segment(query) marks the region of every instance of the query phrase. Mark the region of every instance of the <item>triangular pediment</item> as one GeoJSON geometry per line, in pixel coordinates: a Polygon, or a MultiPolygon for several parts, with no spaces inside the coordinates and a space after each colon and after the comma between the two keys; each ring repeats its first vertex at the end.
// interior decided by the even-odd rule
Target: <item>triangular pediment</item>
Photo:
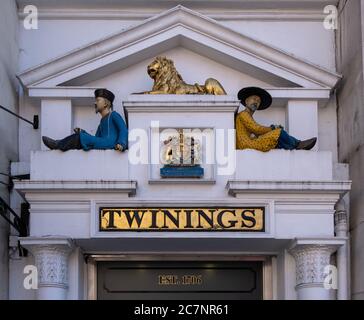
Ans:
{"type": "Polygon", "coordinates": [[[182,6],[177,6],[120,32],[70,52],[36,67],[25,71],[18,76],[25,87],[81,86],[133,65],[176,47],[183,47],[231,68],[277,87],[320,89],[332,89],[340,79],[339,75],[256,40],[235,31],[214,20],[182,6]]]}

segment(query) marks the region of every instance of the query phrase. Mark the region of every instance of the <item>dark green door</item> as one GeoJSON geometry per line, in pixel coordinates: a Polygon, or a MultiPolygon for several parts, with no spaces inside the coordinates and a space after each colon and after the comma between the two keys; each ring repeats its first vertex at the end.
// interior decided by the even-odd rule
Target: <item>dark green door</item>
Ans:
{"type": "Polygon", "coordinates": [[[262,262],[235,262],[217,261],[207,262],[166,261],[158,262],[98,262],[98,299],[129,299],[184,300],[195,300],[208,299],[227,300],[262,299],[263,292],[262,267],[262,262]]]}

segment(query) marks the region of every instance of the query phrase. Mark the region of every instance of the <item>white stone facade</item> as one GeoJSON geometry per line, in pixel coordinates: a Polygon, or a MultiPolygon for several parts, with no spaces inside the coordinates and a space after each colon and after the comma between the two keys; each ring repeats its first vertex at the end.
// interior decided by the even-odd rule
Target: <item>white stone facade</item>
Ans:
{"type": "MultiPolygon", "coordinates": [[[[335,225],[335,211],[345,217],[345,206],[338,207],[338,203],[347,205],[346,194],[352,189],[347,166],[338,160],[337,104],[335,89],[342,79],[335,66],[335,31],[323,28],[324,7],[337,1],[319,1],[315,4],[288,4],[284,1],[267,1],[266,8],[258,10],[253,1],[237,1],[234,6],[203,8],[199,1],[189,8],[171,1],[162,5],[157,1],[149,1],[154,4],[134,7],[126,1],[120,1],[110,8],[103,8],[102,1],[92,0],[96,9],[80,10],[61,0],[56,7],[33,2],[39,9],[38,31],[20,28],[20,46],[25,51],[20,55],[18,76],[24,91],[20,93],[19,113],[27,118],[40,114],[40,130],[35,130],[19,122],[19,162],[13,164],[13,168],[23,168],[31,179],[15,181],[15,189],[20,196],[13,197],[12,206],[17,207],[24,197],[30,204],[30,236],[21,238],[20,243],[31,252],[28,257],[11,260],[10,299],[96,299],[96,260],[138,257],[179,259],[183,257],[253,257],[264,262],[263,298],[268,299],[350,299],[348,268],[350,259],[345,219],[335,225]],[[98,210],[101,206],[143,206],[257,206],[266,208],[264,232],[169,232],[121,232],[106,233],[99,230],[98,210]],[[43,134],[57,139],[70,134],[75,126],[94,134],[99,120],[93,109],[93,91],[99,87],[105,87],[116,93],[115,107],[128,121],[130,134],[135,129],[143,129],[147,148],[146,157],[136,164],[132,146],[139,142],[129,135],[130,150],[120,154],[114,150],[70,151],[50,151],[40,142],[43,134]],[[244,86],[261,86],[271,93],[274,101],[272,108],[256,115],[256,120],[264,125],[280,124],[299,139],[318,136],[318,144],[313,151],[295,151],[273,150],[267,153],[250,150],[235,150],[234,131],[234,116],[241,108],[235,94],[244,86]],[[160,164],[151,163],[154,147],[153,142],[160,132],[153,127],[157,121],[159,128],[182,128],[209,129],[209,137],[213,142],[212,163],[203,162],[205,174],[204,179],[161,179],[159,175],[160,164]],[[156,55],[164,55],[174,60],[176,66],[187,83],[203,83],[209,76],[218,79],[227,91],[227,96],[171,95],[135,95],[131,93],[151,90],[152,82],[147,76],[146,67],[156,55]],[[38,268],[39,287],[36,291],[23,289],[20,275],[25,265],[34,265],[38,268]],[[336,266],[339,277],[337,290],[330,290],[324,287],[327,276],[325,268],[331,265],[336,266]]],[[[19,25],[27,16],[19,9],[19,25]]],[[[21,0],[19,5],[26,5],[29,1],[21,0]]]]}

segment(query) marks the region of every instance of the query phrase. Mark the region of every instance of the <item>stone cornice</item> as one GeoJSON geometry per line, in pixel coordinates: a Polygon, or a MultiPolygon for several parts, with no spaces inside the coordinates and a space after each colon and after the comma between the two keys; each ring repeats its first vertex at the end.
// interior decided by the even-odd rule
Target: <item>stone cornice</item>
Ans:
{"type": "Polygon", "coordinates": [[[240,194],[253,193],[293,193],[300,194],[298,193],[309,194],[337,194],[339,197],[350,191],[351,185],[351,181],[280,181],[250,181],[230,180],[227,184],[228,193],[233,196],[240,194]]]}
{"type": "Polygon", "coordinates": [[[192,95],[129,95],[125,101],[123,101],[123,105],[127,113],[134,112],[132,113],[143,112],[165,112],[169,113],[188,112],[231,112],[233,113],[238,110],[240,102],[235,97],[231,96],[192,95]]]}
{"type": "MultiPolygon", "coordinates": [[[[29,86],[28,91],[30,97],[39,98],[46,98],[55,99],[59,98],[84,99],[94,99],[94,91],[98,87],[62,86],[45,87],[39,86],[29,86]]],[[[330,98],[330,89],[326,88],[282,88],[262,87],[269,92],[274,99],[284,99],[307,100],[311,99],[316,100],[324,100],[330,98]]],[[[131,104],[135,102],[138,95],[132,95],[125,101],[131,104]],[[135,97],[135,99],[131,99],[130,97],[135,97]]],[[[235,97],[230,98],[235,101],[235,97]]],[[[185,95],[184,99],[188,99],[185,95]]]]}
{"type": "MultiPolygon", "coordinates": [[[[128,12],[133,13],[137,12],[154,13],[165,9],[172,5],[180,4],[184,5],[186,3],[191,9],[204,11],[204,14],[214,13],[214,11],[221,10],[221,1],[224,5],[225,11],[231,10],[236,12],[245,11],[260,11],[267,12],[275,10],[286,11],[318,11],[327,5],[338,5],[338,0],[303,0],[299,1],[287,0],[222,0],[209,0],[211,1],[201,0],[188,1],[180,0],[171,0],[167,1],[161,0],[148,0],[148,11],[145,7],[145,0],[134,0],[131,2],[127,0],[109,0],[106,5],[105,0],[87,0],[87,6],[83,0],[59,0],[51,2],[47,2],[40,0],[17,0],[20,16],[24,6],[30,4],[38,6],[40,12],[52,12],[58,10],[61,14],[66,11],[76,12],[83,11],[87,14],[91,12],[99,11],[101,17],[103,13],[112,12],[128,12]],[[207,1],[209,5],[206,6],[207,1]]],[[[51,19],[51,16],[46,17],[51,19]]]]}
{"type": "Polygon", "coordinates": [[[126,193],[129,195],[133,195],[136,193],[137,183],[136,181],[77,181],[70,180],[66,181],[49,181],[27,180],[18,180],[14,182],[15,189],[22,193],[39,192],[47,193],[58,192],[89,192],[93,191],[111,193],[109,192],[126,193]]]}
{"type": "MultiPolygon", "coordinates": [[[[213,10],[199,9],[198,11],[210,18],[221,21],[238,20],[269,21],[324,21],[325,15],[322,10],[291,10],[283,9],[279,11],[270,9],[262,10],[226,10],[219,12],[213,10]]],[[[51,9],[53,8],[44,9],[40,8],[38,11],[38,18],[46,20],[101,20],[105,19],[110,20],[139,20],[148,19],[160,12],[160,10],[149,11],[145,10],[109,9],[92,9],[88,8],[82,9],[51,9]]],[[[19,10],[18,15],[20,19],[24,19],[27,15],[21,10],[19,10]]]]}

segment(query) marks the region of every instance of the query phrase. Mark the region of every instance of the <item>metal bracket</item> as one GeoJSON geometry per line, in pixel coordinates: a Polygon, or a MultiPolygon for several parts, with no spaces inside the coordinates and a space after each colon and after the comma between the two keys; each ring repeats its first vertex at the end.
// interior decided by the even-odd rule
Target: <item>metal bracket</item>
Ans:
{"type": "Polygon", "coordinates": [[[32,125],[34,130],[39,128],[39,117],[38,115],[34,115],[33,118],[33,122],[30,121],[13,112],[7,108],[6,108],[1,105],[0,104],[0,109],[2,109],[7,112],[20,119],[32,125]]]}
{"type": "Polygon", "coordinates": [[[20,237],[24,237],[28,236],[29,214],[29,204],[25,202],[21,204],[21,216],[18,215],[5,201],[1,196],[0,198],[0,216],[1,216],[13,227],[18,231],[20,237]],[[7,214],[7,213],[11,213],[9,214],[14,218],[12,219],[7,215],[7,214]]]}

